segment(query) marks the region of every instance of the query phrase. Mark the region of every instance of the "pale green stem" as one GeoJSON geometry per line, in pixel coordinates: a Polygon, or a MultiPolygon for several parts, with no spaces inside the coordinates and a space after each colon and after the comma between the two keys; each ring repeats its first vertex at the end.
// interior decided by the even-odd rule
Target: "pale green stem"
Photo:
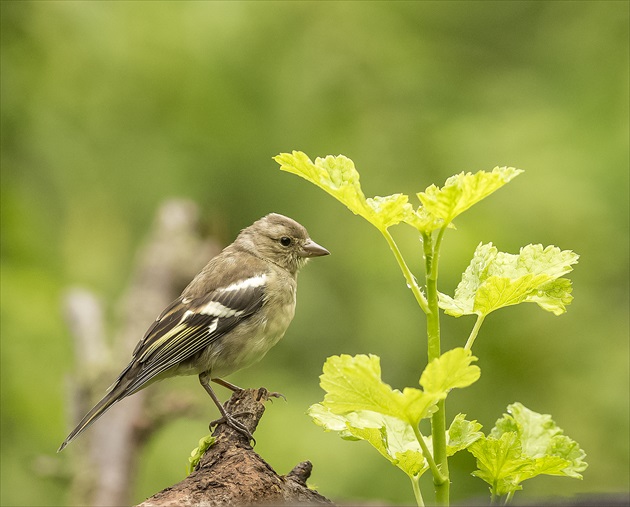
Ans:
{"type": "Polygon", "coordinates": [[[444,506],[448,506],[450,501],[450,484],[448,462],[448,458],[446,452],[446,429],[445,406],[444,399],[437,403],[438,411],[432,417],[431,423],[434,454],[435,461],[440,471],[440,477],[434,476],[434,486],[436,498],[436,504],[444,506]]]}
{"type": "Polygon", "coordinates": [[[443,226],[439,231],[436,238],[434,249],[435,257],[434,261],[432,265],[432,270],[431,277],[437,280],[438,276],[439,257],[439,253],[441,246],[442,240],[447,227],[443,226]]]}
{"type": "MultiPolygon", "coordinates": [[[[423,243],[425,262],[427,300],[430,311],[427,315],[428,358],[429,362],[439,357],[441,353],[440,332],[440,321],[437,285],[439,251],[438,251],[445,227],[438,234],[435,246],[433,244],[431,235],[423,233],[423,243]]],[[[434,486],[437,504],[445,506],[449,505],[450,482],[449,478],[448,459],[446,451],[446,428],[445,403],[442,399],[437,405],[438,409],[432,416],[431,422],[433,447],[433,456],[440,473],[439,477],[434,476],[434,486]]]]}
{"type": "Polygon", "coordinates": [[[427,319],[428,361],[430,362],[440,356],[440,328],[437,284],[437,273],[438,269],[435,265],[437,262],[437,256],[435,255],[431,236],[427,234],[423,234],[423,242],[424,252],[427,300],[429,311],[427,314],[427,319]]]}
{"type": "Polygon", "coordinates": [[[477,315],[477,319],[468,339],[464,348],[467,350],[471,350],[480,328],[485,318],[485,315],[477,315]]]}
{"type": "Polygon", "coordinates": [[[492,505],[496,505],[499,498],[499,496],[495,494],[496,490],[496,481],[495,481],[493,486],[491,489],[491,499],[490,504],[492,505]]]}
{"type": "Polygon", "coordinates": [[[434,477],[434,481],[443,482],[447,479],[443,476],[435,462],[431,453],[418,427],[414,427],[414,432],[422,450],[424,456],[434,477]]]}
{"type": "Polygon", "coordinates": [[[398,247],[393,238],[387,229],[380,229],[395,257],[403,274],[408,286],[411,290],[416,300],[426,315],[430,312],[428,304],[426,299],[422,293],[411,271],[407,265],[398,247]]]}
{"type": "Polygon", "coordinates": [[[419,477],[410,477],[411,480],[414,493],[418,507],[424,507],[424,503],[423,499],[419,485],[419,478],[421,477],[417,476],[419,477]]]}
{"type": "Polygon", "coordinates": [[[511,501],[514,495],[515,491],[513,490],[508,493],[505,500],[504,505],[507,505],[512,502],[511,501]]]}

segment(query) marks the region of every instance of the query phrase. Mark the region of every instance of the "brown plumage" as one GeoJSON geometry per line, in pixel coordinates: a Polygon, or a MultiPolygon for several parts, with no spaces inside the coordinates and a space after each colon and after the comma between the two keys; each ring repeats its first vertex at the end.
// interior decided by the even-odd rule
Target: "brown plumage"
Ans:
{"type": "Polygon", "coordinates": [[[249,432],[224,410],[209,384],[210,379],[230,388],[239,389],[219,379],[261,359],[266,353],[284,334],[294,315],[298,272],[310,257],[329,255],[328,251],[311,240],[305,228],[290,218],[272,212],[241,231],[236,240],[208,263],[176,300],[167,307],[150,327],[133,352],[131,361],[118,377],[102,400],[84,417],[61,445],[59,452],[115,403],[158,380],[179,375],[199,375],[200,382],[217,405],[227,423],[251,439],[249,432]]]}

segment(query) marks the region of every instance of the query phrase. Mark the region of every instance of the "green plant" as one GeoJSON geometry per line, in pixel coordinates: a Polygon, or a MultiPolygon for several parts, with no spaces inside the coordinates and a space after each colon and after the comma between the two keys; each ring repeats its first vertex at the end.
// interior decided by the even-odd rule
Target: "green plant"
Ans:
{"type": "Polygon", "coordinates": [[[283,170],[300,176],[320,187],[375,226],[385,238],[419,306],[426,315],[428,362],[418,381],[422,389],[407,387],[400,391],[381,381],[380,358],[374,355],[332,356],[324,363],[321,386],[326,392],[323,402],[311,406],[308,412],[316,423],[346,439],[367,441],[383,456],[410,477],[418,506],[424,504],[419,485],[419,477],[429,470],[432,475],[437,504],[448,505],[450,481],[448,457],[465,448],[475,456],[478,468],[473,474],[489,484],[492,502],[509,502],[524,480],[543,474],[583,478],[579,473],[586,469],[585,454],[576,442],[565,436],[548,415],[537,414],[518,403],[511,404],[487,436],[480,432],[481,425],[459,413],[447,428],[445,414],[445,400],[452,389],[468,387],[481,376],[472,348],[484,319],[492,312],[503,307],[530,301],[559,316],[572,300],[570,280],[564,277],[578,260],[578,254],[551,246],[527,245],[517,255],[500,252],[491,244],[479,244],[452,297],[438,292],[439,255],[445,233],[456,217],[519,175],[523,171],[507,167],[495,168],[491,172],[461,173],[448,179],[442,188],[432,185],[416,195],[422,204],[415,210],[403,193],[366,199],[360,187],[359,174],[351,160],[344,156],[329,156],[312,161],[304,153],[295,151],[274,157],[283,170]],[[402,222],[418,230],[422,240],[424,260],[424,285],[419,285],[388,229],[402,222]],[[442,353],[440,339],[440,309],[450,316],[476,315],[475,323],[465,345],[442,353]],[[431,418],[431,436],[421,434],[419,423],[424,418],[431,418]]]}
{"type": "Polygon", "coordinates": [[[189,475],[195,470],[206,451],[215,443],[216,439],[213,435],[209,434],[199,439],[199,444],[191,453],[188,459],[187,475],[189,475]]]}

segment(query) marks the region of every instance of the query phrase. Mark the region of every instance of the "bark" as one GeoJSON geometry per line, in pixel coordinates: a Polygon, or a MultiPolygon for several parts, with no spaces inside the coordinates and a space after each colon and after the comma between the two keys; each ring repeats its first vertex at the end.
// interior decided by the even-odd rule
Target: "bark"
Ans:
{"type": "MultiPolygon", "coordinates": [[[[184,480],[157,493],[137,507],[196,506],[225,506],[271,504],[332,504],[329,500],[307,487],[306,483],[313,466],[307,461],[298,464],[286,476],[280,476],[256,453],[243,435],[220,422],[213,434],[217,439],[201,459],[196,469],[184,480]]],[[[265,388],[257,389],[248,389],[236,392],[225,405],[226,409],[237,418],[253,434],[259,421],[265,410],[264,403],[270,396],[265,388]]]]}

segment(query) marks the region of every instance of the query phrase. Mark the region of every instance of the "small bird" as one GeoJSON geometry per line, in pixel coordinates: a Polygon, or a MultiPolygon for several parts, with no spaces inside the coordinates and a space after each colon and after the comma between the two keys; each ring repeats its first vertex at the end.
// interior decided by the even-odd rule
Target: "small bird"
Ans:
{"type": "Polygon", "coordinates": [[[175,376],[195,374],[220,411],[223,418],[213,423],[224,422],[251,440],[252,436],[246,428],[224,409],[210,385],[210,380],[236,392],[241,389],[221,378],[257,362],[282,338],[294,316],[296,301],[297,273],[309,258],[328,255],[329,251],[311,240],[306,229],[294,220],[272,212],[241,231],[235,241],[209,262],[184,290],[181,295],[162,312],[133,351],[131,362],[125,367],[103,398],[84,417],[61,445],[58,452],[62,450],[115,403],[156,381],[175,376]]]}

